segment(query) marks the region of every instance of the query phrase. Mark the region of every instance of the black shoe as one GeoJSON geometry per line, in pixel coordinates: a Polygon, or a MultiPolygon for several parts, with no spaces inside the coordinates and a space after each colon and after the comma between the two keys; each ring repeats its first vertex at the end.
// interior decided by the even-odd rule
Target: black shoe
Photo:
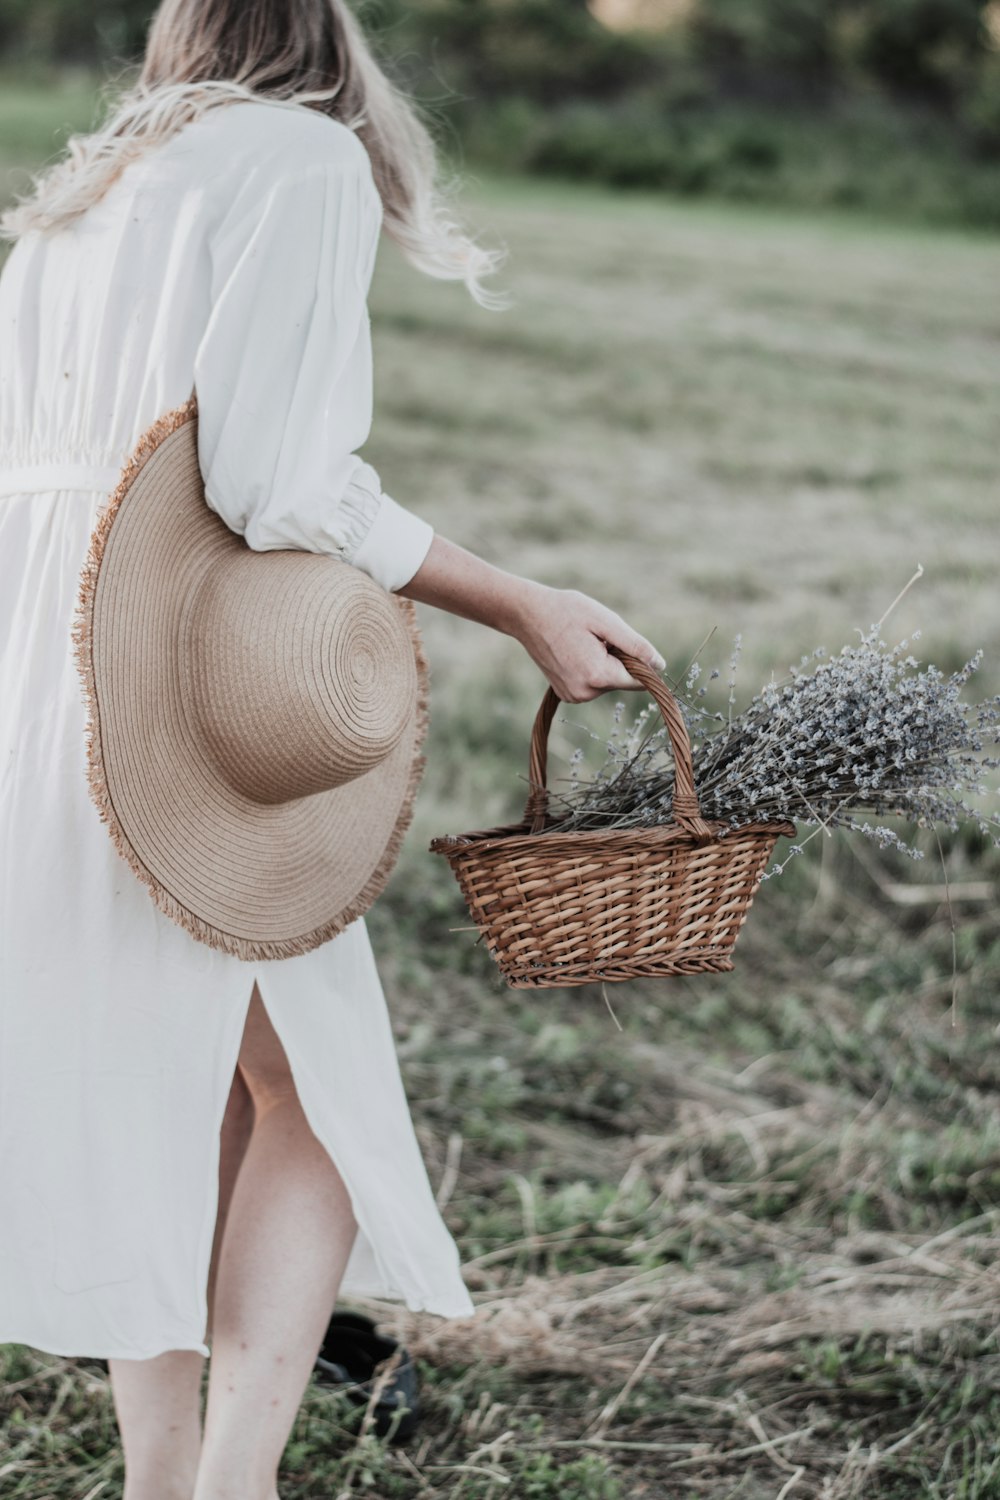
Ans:
{"type": "Polygon", "coordinates": [[[414,1434],[420,1412],[416,1371],[411,1355],[395,1340],[378,1332],[374,1323],[359,1313],[334,1312],[314,1367],[319,1381],[340,1387],[355,1406],[365,1407],[369,1404],[378,1367],[398,1353],[398,1362],[382,1389],[373,1410],[374,1430],[378,1436],[401,1442],[414,1434]]]}

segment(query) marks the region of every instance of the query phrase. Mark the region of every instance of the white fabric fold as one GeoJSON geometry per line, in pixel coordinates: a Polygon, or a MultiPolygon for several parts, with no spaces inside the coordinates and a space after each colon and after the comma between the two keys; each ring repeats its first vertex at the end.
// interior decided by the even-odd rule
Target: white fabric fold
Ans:
{"type": "Polygon", "coordinates": [[[332,554],[361,567],[389,589],[414,575],[430,546],[429,524],[414,517],[408,525],[398,504],[384,505],[379,474],[355,451],[368,439],[372,418],[372,347],[366,302],[383,214],[364,147],[350,134],[351,148],[334,159],[309,160],[278,178],[248,206],[240,194],[212,240],[213,306],[195,358],[195,386],[199,404],[199,453],[209,505],[256,550],[299,548],[332,554]]]}
{"type": "Polygon", "coordinates": [[[0,496],[51,491],[74,490],[91,493],[110,493],[118,483],[121,471],[120,466],[98,466],[68,462],[52,462],[4,468],[0,462],[0,496]]]}

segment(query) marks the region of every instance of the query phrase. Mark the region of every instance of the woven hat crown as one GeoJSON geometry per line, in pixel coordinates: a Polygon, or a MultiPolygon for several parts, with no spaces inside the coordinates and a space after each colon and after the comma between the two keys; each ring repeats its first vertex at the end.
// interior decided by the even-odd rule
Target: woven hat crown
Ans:
{"type": "Polygon", "coordinates": [[[346,784],[378,766],[397,745],[411,716],[416,686],[416,665],[398,609],[368,576],[326,557],[289,552],[257,553],[247,550],[230,553],[197,583],[186,616],[181,660],[188,663],[192,717],[222,778],[256,803],[276,805],[346,784]]]}

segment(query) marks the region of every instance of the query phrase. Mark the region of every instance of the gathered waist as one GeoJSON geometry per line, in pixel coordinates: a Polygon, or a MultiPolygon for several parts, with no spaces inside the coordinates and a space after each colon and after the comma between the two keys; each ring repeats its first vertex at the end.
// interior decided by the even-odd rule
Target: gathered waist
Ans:
{"type": "Polygon", "coordinates": [[[121,465],[63,461],[6,466],[0,453],[0,496],[61,490],[74,490],[109,494],[115,489],[121,476],[121,465]]]}

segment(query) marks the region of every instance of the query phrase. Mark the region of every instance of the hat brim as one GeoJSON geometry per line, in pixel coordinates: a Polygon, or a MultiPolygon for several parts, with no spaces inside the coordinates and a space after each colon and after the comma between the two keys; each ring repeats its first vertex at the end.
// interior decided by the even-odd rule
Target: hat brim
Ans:
{"type": "Polygon", "coordinates": [[[95,527],[81,579],[72,639],[87,701],[87,774],[90,793],[116,847],[162,911],[201,941],[243,959],[264,960],[302,955],[332,938],[368,910],[387,882],[409,824],[424,762],[419,752],[427,726],[428,670],[412,602],[391,594],[387,599],[409,646],[399,659],[413,675],[411,712],[396,747],[374,768],[339,787],[272,806],[252,801],[221,778],[193,724],[178,649],[185,600],[195,568],[247,544],[206,505],[198,464],[196,398],[163,416],[144,433],[95,527]]]}

